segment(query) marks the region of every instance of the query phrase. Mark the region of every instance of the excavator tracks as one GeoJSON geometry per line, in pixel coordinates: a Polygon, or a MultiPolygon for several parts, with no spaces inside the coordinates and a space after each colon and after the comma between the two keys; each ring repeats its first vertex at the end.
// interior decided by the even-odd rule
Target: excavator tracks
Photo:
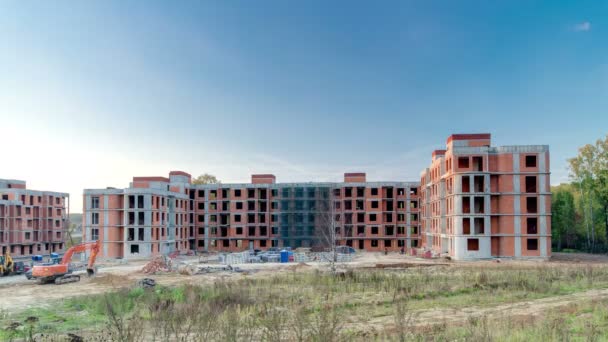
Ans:
{"type": "Polygon", "coordinates": [[[80,281],[80,276],[78,275],[73,275],[69,274],[71,275],[65,275],[61,277],[56,278],[54,281],[55,284],[59,285],[63,284],[76,282],[80,281]]]}

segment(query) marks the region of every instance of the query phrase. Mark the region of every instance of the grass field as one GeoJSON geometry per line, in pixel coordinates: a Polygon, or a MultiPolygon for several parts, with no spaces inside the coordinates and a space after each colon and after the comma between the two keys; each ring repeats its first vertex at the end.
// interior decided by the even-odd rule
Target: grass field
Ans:
{"type": "Polygon", "coordinates": [[[546,308],[536,304],[535,311],[543,314],[533,315],[531,310],[507,311],[483,311],[511,304],[569,295],[587,291],[608,288],[608,266],[577,266],[557,267],[542,265],[533,267],[501,266],[481,268],[473,264],[459,267],[430,267],[390,270],[360,269],[336,275],[318,271],[303,271],[278,274],[262,278],[247,278],[230,282],[219,281],[209,286],[157,287],[153,289],[129,288],[101,295],[82,296],[64,300],[51,308],[34,308],[10,315],[0,315],[0,339],[9,341],[36,337],[40,340],[63,340],[68,332],[96,341],[199,341],[203,340],[234,341],[262,340],[267,341],[411,340],[476,340],[480,341],[581,340],[608,340],[608,301],[604,299],[556,302],[546,308]]]}

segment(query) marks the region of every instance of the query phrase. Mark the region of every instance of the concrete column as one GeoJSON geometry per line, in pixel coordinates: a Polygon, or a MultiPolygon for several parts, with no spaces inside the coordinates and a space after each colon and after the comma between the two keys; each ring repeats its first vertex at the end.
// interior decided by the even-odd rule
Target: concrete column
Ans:
{"type": "Polygon", "coordinates": [[[453,188],[454,194],[458,194],[462,193],[462,177],[464,177],[460,175],[456,175],[453,177],[454,185],[453,183],[453,188]]]}
{"type": "Polygon", "coordinates": [[[519,153],[513,153],[513,170],[514,174],[513,177],[514,205],[514,247],[514,251],[515,257],[521,257],[521,205],[520,176],[519,153]]]}
{"type": "MultiPolygon", "coordinates": [[[[108,240],[109,229],[108,225],[109,217],[109,212],[108,208],[109,204],[109,195],[105,195],[103,196],[104,214],[104,219],[103,234],[104,238],[102,244],[103,255],[107,257],[108,249],[108,244],[107,240],[108,240]]],[[[116,227],[113,229],[117,229],[116,227]]]]}

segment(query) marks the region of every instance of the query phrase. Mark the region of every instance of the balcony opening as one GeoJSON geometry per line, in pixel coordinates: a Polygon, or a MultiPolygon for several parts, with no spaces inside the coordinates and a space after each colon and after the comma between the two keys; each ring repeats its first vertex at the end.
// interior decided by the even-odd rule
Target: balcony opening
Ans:
{"type": "MultiPolygon", "coordinates": [[[[356,190],[356,197],[364,197],[365,188],[363,187],[357,187],[356,190]]],[[[349,195],[348,197],[350,197],[349,195]]]]}
{"type": "Polygon", "coordinates": [[[357,200],[356,203],[356,210],[364,210],[364,201],[362,200],[357,200]]]}
{"type": "Polygon", "coordinates": [[[525,166],[528,168],[533,168],[537,166],[537,157],[534,155],[529,155],[525,157],[525,166]]]}
{"type": "Polygon", "coordinates": [[[538,239],[534,239],[536,238],[532,239],[527,239],[527,250],[538,250],[538,239]]]}
{"type": "Polygon", "coordinates": [[[484,192],[484,176],[474,176],[474,191],[480,193],[480,192],[484,192]]]}
{"type": "Polygon", "coordinates": [[[485,232],[485,222],[484,218],[474,218],[474,228],[475,234],[484,234],[485,232]]]}
{"type": "Polygon", "coordinates": [[[241,197],[242,193],[241,189],[235,189],[234,192],[234,196],[237,197],[241,197]]]}
{"type": "Polygon", "coordinates": [[[536,178],[538,177],[534,176],[526,176],[525,179],[526,192],[529,193],[535,193],[537,192],[537,188],[536,184],[537,184],[536,178]]]}
{"type": "Polygon", "coordinates": [[[485,205],[485,201],[484,197],[474,197],[474,212],[477,213],[484,213],[485,205]]]}
{"type": "Polygon", "coordinates": [[[137,200],[138,204],[138,208],[144,208],[144,197],[143,195],[139,195],[137,200]]]}
{"type": "Polygon", "coordinates": [[[418,188],[413,187],[415,188],[410,188],[410,195],[417,195],[418,193],[418,188]]]}
{"type": "Polygon", "coordinates": [[[469,167],[469,157],[459,157],[458,160],[458,168],[461,169],[468,169],[469,167]]]}
{"type": "Polygon", "coordinates": [[[463,234],[465,235],[469,235],[470,233],[470,218],[463,218],[463,234]]]}
{"type": "Polygon", "coordinates": [[[130,247],[130,253],[132,254],[139,253],[139,245],[137,244],[131,244],[130,247]]]}
{"type": "Polygon", "coordinates": [[[352,189],[351,187],[347,187],[346,189],[345,187],[345,197],[352,197],[352,189]]]}
{"type": "Polygon", "coordinates": [[[265,189],[259,189],[259,199],[267,199],[267,190],[265,189]]]}
{"type": "Polygon", "coordinates": [[[222,198],[229,198],[229,190],[231,189],[221,189],[222,194],[222,198]]]}
{"type": "Polygon", "coordinates": [[[363,223],[365,220],[365,213],[357,213],[357,222],[359,223],[363,223]]]}
{"type": "Polygon", "coordinates": [[[348,210],[348,211],[352,210],[352,201],[348,200],[350,201],[344,201],[344,210],[348,210]]]}
{"type": "Polygon", "coordinates": [[[470,177],[468,176],[462,176],[462,192],[467,193],[471,192],[470,191],[470,177]]]}
{"type": "Polygon", "coordinates": [[[392,213],[386,213],[384,218],[386,223],[392,223],[393,221],[393,217],[392,213]]]}
{"type": "Polygon", "coordinates": [[[247,189],[248,194],[248,198],[254,198],[255,196],[255,189],[247,189]]]}
{"type": "Polygon", "coordinates": [[[129,207],[130,208],[135,208],[135,196],[131,195],[129,197],[128,195],[129,207]]]}
{"type": "Polygon", "coordinates": [[[128,212],[128,224],[130,225],[134,225],[135,223],[135,213],[133,212],[128,212]]]}
{"type": "Polygon", "coordinates": [[[467,239],[467,250],[470,251],[479,251],[479,239],[467,239]]]}
{"type": "Polygon", "coordinates": [[[462,212],[465,213],[470,213],[470,197],[463,197],[462,200],[462,212]]]}
{"type": "Polygon", "coordinates": [[[483,158],[480,156],[474,156],[473,158],[472,156],[473,166],[473,170],[476,171],[483,171],[483,158]]]}
{"type": "Polygon", "coordinates": [[[386,209],[384,210],[389,211],[393,211],[394,209],[393,205],[393,201],[391,200],[390,200],[386,202],[386,209]]]}
{"type": "Polygon", "coordinates": [[[538,222],[538,218],[534,217],[535,218],[527,218],[527,234],[538,234],[538,230],[537,226],[538,222]]]}
{"type": "Polygon", "coordinates": [[[393,189],[392,187],[388,187],[387,189],[386,187],[386,198],[393,198],[393,189]]]}
{"type": "Polygon", "coordinates": [[[132,241],[135,240],[135,229],[133,228],[129,228],[128,231],[128,235],[127,239],[128,241],[132,241]]]}
{"type": "Polygon", "coordinates": [[[538,208],[537,207],[537,198],[535,197],[527,197],[526,200],[526,207],[527,213],[537,213],[538,208]]]}
{"type": "Polygon", "coordinates": [[[364,236],[365,234],[365,226],[357,226],[357,236],[364,236]]]}

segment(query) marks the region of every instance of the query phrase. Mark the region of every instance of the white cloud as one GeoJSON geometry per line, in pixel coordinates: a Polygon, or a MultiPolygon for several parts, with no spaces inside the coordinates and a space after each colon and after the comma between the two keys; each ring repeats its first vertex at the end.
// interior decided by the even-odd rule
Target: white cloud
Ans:
{"type": "Polygon", "coordinates": [[[585,32],[590,30],[591,28],[591,24],[589,21],[585,21],[574,25],[573,30],[576,32],[585,32]]]}

